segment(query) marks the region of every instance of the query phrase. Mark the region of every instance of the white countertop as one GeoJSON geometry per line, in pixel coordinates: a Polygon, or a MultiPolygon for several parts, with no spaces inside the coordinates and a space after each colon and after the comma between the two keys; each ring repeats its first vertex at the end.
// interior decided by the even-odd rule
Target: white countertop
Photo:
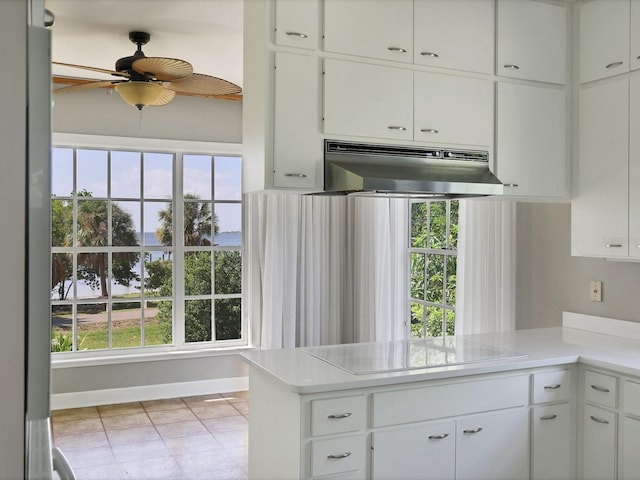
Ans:
{"type": "Polygon", "coordinates": [[[494,334],[467,335],[458,338],[469,339],[487,346],[519,353],[527,357],[510,358],[453,365],[354,375],[298,348],[294,349],[261,350],[241,353],[244,360],[252,366],[266,372],[285,384],[289,390],[303,394],[448,378],[565,364],[579,363],[614,370],[622,374],[640,376],[640,340],[621,337],[566,327],[555,327],[494,334]]]}

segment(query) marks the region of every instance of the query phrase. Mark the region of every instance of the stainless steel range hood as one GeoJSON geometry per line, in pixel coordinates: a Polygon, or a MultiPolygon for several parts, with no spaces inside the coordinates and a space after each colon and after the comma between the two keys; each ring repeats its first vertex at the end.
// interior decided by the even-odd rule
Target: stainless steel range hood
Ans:
{"type": "Polygon", "coordinates": [[[503,194],[503,184],[489,171],[488,152],[424,147],[386,145],[325,140],[324,160],[325,164],[325,194],[386,195],[405,197],[437,197],[450,198],[495,195],[503,194]]]}

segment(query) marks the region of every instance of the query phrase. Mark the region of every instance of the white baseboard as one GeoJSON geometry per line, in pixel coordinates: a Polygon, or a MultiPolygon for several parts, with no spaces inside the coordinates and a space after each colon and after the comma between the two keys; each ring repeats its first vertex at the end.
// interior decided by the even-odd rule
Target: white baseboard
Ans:
{"type": "Polygon", "coordinates": [[[640,340],[640,322],[636,322],[620,320],[571,312],[563,312],[563,327],[571,328],[620,337],[624,337],[629,339],[640,340]]]}
{"type": "Polygon", "coordinates": [[[55,410],[122,403],[182,397],[241,391],[248,390],[248,377],[231,377],[233,378],[216,379],[212,380],[150,385],[77,392],[55,394],[51,394],[51,410],[55,410]]]}

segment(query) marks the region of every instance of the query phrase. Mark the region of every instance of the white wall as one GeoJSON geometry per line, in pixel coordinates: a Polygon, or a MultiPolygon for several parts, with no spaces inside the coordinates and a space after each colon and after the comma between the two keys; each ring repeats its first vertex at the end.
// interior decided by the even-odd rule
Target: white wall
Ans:
{"type": "Polygon", "coordinates": [[[0,414],[0,478],[7,479],[23,478],[24,472],[24,418],[25,400],[24,396],[25,364],[25,248],[26,146],[25,129],[26,119],[26,50],[27,2],[19,1],[0,1],[0,63],[11,66],[11,78],[5,78],[0,93],[0,166],[2,173],[0,180],[0,261],[3,273],[0,277],[0,323],[2,327],[2,345],[0,352],[0,414]]]}

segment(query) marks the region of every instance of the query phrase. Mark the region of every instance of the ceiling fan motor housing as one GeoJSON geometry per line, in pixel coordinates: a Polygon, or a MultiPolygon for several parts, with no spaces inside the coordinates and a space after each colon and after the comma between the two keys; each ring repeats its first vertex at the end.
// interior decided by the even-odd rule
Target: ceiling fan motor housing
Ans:
{"type": "Polygon", "coordinates": [[[132,64],[138,59],[146,57],[141,47],[150,41],[150,34],[146,32],[131,31],[133,32],[129,32],[129,37],[130,41],[137,45],[137,49],[134,55],[121,58],[116,61],[115,70],[119,72],[126,72],[130,74],[132,80],[142,81],[146,79],[144,75],[138,73],[132,68],[132,64]]]}

